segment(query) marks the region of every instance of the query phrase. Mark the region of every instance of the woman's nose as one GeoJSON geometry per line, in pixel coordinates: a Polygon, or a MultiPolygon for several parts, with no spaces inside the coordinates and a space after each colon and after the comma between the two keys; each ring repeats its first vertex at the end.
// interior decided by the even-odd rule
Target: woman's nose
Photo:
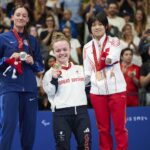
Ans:
{"type": "Polygon", "coordinates": [[[21,15],[20,14],[19,19],[23,19],[23,16],[21,15]]]}
{"type": "Polygon", "coordinates": [[[64,54],[64,51],[62,50],[61,49],[60,54],[64,54]]]}

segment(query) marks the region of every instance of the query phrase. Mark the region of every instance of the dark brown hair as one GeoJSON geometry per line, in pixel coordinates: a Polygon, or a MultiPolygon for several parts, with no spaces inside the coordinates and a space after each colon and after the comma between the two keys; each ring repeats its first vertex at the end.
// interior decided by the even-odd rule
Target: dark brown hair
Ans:
{"type": "Polygon", "coordinates": [[[106,30],[107,33],[108,31],[108,25],[109,25],[107,17],[105,13],[103,11],[102,13],[98,13],[90,18],[88,21],[88,28],[90,33],[92,33],[91,30],[92,24],[96,21],[98,21],[103,24],[106,30]]]}
{"type": "MultiPolygon", "coordinates": [[[[26,38],[27,42],[29,46],[29,51],[32,56],[33,56],[33,48],[32,48],[29,36],[28,29],[27,30],[28,26],[28,23],[24,28],[24,34],[26,38]]],[[[29,13],[30,11],[28,5],[23,3],[16,3],[15,7],[13,9],[12,14],[14,14],[17,9],[22,8],[26,9],[27,13],[28,13],[28,17],[29,17],[29,13]]]]}
{"type": "Polygon", "coordinates": [[[28,14],[28,16],[30,11],[28,5],[23,3],[16,3],[12,11],[12,14],[14,14],[17,9],[20,8],[25,8],[27,10],[28,14]]]}
{"type": "Polygon", "coordinates": [[[124,48],[121,52],[120,56],[122,57],[126,51],[130,51],[132,54],[133,56],[133,50],[131,48],[127,47],[128,48],[124,48]]]}

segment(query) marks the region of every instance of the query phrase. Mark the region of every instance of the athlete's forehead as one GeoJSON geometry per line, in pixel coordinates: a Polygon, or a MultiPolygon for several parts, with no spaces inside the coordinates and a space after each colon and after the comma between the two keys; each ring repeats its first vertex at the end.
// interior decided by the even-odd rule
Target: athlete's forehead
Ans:
{"type": "Polygon", "coordinates": [[[69,43],[65,40],[63,41],[59,41],[55,42],[53,46],[54,50],[62,49],[67,48],[68,50],[69,46],[69,43]]]}
{"type": "Polygon", "coordinates": [[[17,8],[14,12],[14,16],[16,14],[21,14],[28,15],[28,11],[23,7],[19,7],[21,8],[17,8]]]}

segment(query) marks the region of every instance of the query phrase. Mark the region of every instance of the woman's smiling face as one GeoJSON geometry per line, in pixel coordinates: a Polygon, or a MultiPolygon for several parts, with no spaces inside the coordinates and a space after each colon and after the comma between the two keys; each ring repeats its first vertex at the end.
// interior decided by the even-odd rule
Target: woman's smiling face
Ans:
{"type": "Polygon", "coordinates": [[[68,62],[70,57],[70,53],[71,51],[70,46],[68,42],[64,40],[65,41],[59,41],[55,42],[53,46],[54,54],[56,58],[57,61],[61,64],[66,65],[68,62]]]}
{"type": "Polygon", "coordinates": [[[91,31],[93,36],[95,37],[93,38],[100,39],[106,32],[105,26],[100,22],[96,20],[96,21],[92,23],[91,31]]]}
{"type": "Polygon", "coordinates": [[[17,8],[14,13],[12,17],[13,23],[14,21],[14,26],[17,28],[24,28],[29,21],[28,13],[26,9],[22,7],[18,8],[17,8]]]}

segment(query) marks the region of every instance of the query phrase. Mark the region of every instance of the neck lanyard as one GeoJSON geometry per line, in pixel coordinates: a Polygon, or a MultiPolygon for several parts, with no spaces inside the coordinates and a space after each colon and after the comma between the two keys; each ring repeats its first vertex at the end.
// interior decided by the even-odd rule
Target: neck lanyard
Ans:
{"type": "Polygon", "coordinates": [[[16,29],[13,28],[12,31],[16,38],[18,42],[18,46],[19,50],[23,51],[24,50],[23,47],[23,38],[20,37],[16,30],[16,29]]]}
{"type": "Polygon", "coordinates": [[[67,70],[71,68],[71,63],[69,62],[67,67],[65,66],[61,66],[62,69],[67,70]]]}
{"type": "MultiPolygon", "coordinates": [[[[96,71],[99,71],[100,67],[100,61],[99,62],[97,56],[96,51],[96,47],[95,49],[94,40],[92,44],[93,51],[94,61],[95,63],[96,71]]],[[[102,51],[103,52],[107,42],[108,36],[106,36],[103,43],[101,53],[102,55],[102,51]]],[[[100,56],[100,60],[101,60],[101,54],[100,56]]]]}

